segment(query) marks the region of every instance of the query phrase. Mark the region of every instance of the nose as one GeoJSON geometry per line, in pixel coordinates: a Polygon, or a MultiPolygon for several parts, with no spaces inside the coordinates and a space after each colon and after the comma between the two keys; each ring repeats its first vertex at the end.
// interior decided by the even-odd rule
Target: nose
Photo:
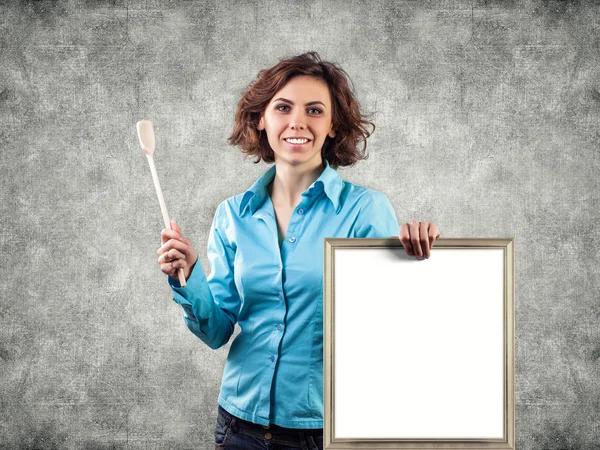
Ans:
{"type": "Polygon", "coordinates": [[[306,123],[301,112],[298,112],[291,118],[290,127],[293,130],[304,130],[306,127],[306,123]]]}

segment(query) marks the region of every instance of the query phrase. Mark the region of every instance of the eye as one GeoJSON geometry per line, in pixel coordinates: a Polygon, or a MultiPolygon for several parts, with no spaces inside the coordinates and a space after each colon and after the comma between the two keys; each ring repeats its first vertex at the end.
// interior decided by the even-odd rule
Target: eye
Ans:
{"type": "Polygon", "coordinates": [[[321,109],[317,108],[311,108],[307,110],[309,114],[321,114],[324,112],[321,109]]]}
{"type": "Polygon", "coordinates": [[[277,111],[287,112],[289,110],[289,106],[285,104],[280,104],[275,107],[277,111]]]}

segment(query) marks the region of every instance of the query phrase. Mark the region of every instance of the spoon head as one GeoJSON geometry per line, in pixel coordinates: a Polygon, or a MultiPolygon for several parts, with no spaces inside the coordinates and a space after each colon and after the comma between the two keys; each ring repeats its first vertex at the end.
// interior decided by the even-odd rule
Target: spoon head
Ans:
{"type": "Polygon", "coordinates": [[[143,151],[146,156],[152,156],[155,149],[155,137],[152,122],[148,120],[143,120],[138,122],[137,123],[137,130],[140,143],[143,151]]]}

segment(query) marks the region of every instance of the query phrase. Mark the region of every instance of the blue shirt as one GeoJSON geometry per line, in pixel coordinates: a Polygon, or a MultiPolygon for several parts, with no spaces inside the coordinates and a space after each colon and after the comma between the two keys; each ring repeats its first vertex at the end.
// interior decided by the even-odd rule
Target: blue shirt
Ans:
{"type": "Polygon", "coordinates": [[[176,279],[168,278],[176,302],[183,307],[185,324],[201,340],[214,349],[224,346],[233,334],[236,321],[242,329],[232,343],[226,360],[218,402],[226,410],[239,418],[263,425],[274,424],[289,428],[323,428],[323,269],[324,237],[362,238],[369,237],[386,238],[399,235],[399,227],[393,208],[384,194],[344,181],[326,161],[323,173],[303,194],[291,217],[286,235],[280,248],[275,213],[267,188],[274,178],[276,167],[272,167],[245,193],[227,199],[218,206],[210,231],[207,253],[211,271],[207,278],[197,261],[184,289],[176,279]]]}

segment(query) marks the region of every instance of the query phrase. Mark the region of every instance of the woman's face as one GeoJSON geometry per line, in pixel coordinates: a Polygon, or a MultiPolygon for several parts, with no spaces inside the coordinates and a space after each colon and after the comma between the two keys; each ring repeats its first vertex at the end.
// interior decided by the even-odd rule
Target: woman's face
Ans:
{"type": "Polygon", "coordinates": [[[335,133],[332,124],[332,104],[329,89],[326,83],[314,77],[301,75],[292,78],[281,90],[277,92],[267,106],[260,119],[258,129],[266,131],[269,143],[275,154],[275,162],[281,164],[288,164],[300,168],[312,169],[322,164],[321,149],[327,136],[334,137],[335,133]]]}

